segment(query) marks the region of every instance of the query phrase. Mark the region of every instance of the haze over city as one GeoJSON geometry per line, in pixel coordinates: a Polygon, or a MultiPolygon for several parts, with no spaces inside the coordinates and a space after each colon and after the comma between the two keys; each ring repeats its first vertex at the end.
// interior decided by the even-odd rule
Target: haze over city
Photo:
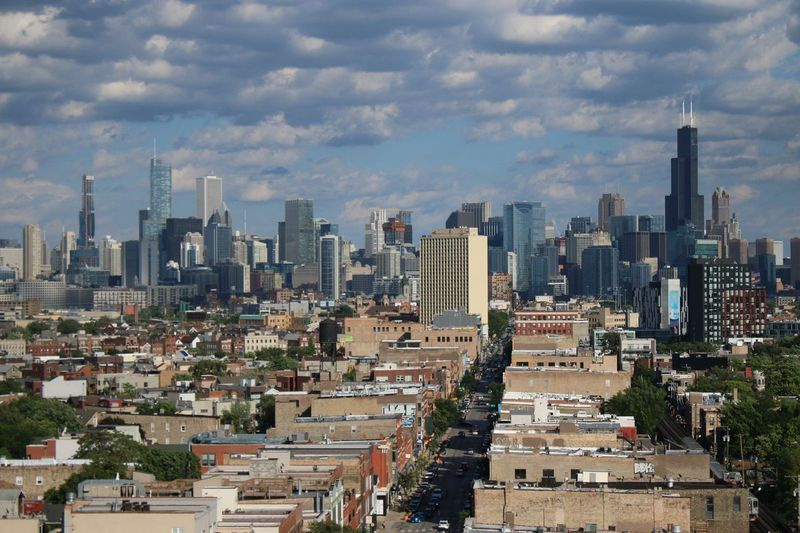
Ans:
{"type": "Polygon", "coordinates": [[[239,230],[247,209],[248,231],[274,236],[285,198],[312,197],[316,214],[339,222],[341,234],[359,244],[370,208],[412,209],[417,236],[441,226],[448,213],[463,201],[490,200],[497,206],[512,200],[542,201],[561,230],[572,216],[594,214],[600,193],[617,191],[625,195],[628,212],[662,212],[682,100],[692,97],[700,141],[699,183],[708,205],[714,186],[727,188],[745,239],[766,236],[787,240],[798,226],[800,90],[797,74],[799,30],[797,2],[726,1],[686,2],[503,1],[270,3],[236,2],[193,3],[172,0],[144,2],[4,2],[0,12],[0,148],[1,160],[0,235],[17,238],[24,223],[36,220],[53,242],[64,227],[75,229],[82,173],[95,175],[97,234],[123,239],[135,238],[137,210],[148,206],[148,165],[156,138],[159,157],[173,166],[174,216],[192,215],[195,177],[213,173],[225,178],[225,198],[239,230]]]}

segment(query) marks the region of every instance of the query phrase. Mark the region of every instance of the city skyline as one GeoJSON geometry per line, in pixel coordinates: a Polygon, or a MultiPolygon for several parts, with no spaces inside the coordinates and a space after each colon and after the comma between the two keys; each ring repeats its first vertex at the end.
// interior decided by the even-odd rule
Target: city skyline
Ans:
{"type": "Polygon", "coordinates": [[[173,215],[186,217],[194,212],[194,182],[199,177],[215,173],[226,180],[226,199],[238,228],[248,207],[248,230],[274,236],[285,198],[313,198],[316,215],[339,222],[343,237],[358,243],[371,209],[413,209],[417,236],[443,226],[447,215],[463,202],[489,200],[498,208],[511,201],[542,201],[560,228],[573,216],[595,214],[597,198],[605,191],[619,191],[625,197],[627,213],[659,213],[669,186],[675,129],[680,125],[680,102],[692,96],[699,135],[699,194],[706,196],[705,213],[715,186],[728,190],[745,239],[767,236],[788,241],[800,221],[790,201],[798,193],[798,84],[796,73],[798,30],[796,5],[675,3],[672,10],[546,2],[525,10],[513,3],[410,6],[407,12],[374,7],[369,25],[323,4],[302,13],[294,7],[270,8],[251,3],[209,6],[173,1],[110,7],[27,8],[23,4],[0,12],[0,23],[9,37],[0,43],[0,52],[16,59],[3,67],[11,77],[27,81],[9,84],[0,108],[4,123],[0,145],[7,162],[0,176],[5,191],[0,236],[18,238],[24,223],[37,223],[53,241],[63,227],[75,232],[82,174],[95,175],[96,236],[133,239],[137,211],[148,206],[147,165],[153,136],[159,138],[159,157],[173,167],[173,215]],[[238,59],[232,63],[225,47],[232,46],[238,59]],[[367,48],[375,53],[363,57],[353,51],[367,48]],[[201,29],[212,20],[213,32],[201,29]]]}

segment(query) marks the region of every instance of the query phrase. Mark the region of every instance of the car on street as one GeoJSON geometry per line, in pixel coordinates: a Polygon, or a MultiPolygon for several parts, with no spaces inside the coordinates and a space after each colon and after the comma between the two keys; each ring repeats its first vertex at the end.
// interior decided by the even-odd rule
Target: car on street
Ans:
{"type": "Polygon", "coordinates": [[[466,455],[474,455],[474,449],[470,448],[466,450],[466,455]]]}
{"type": "Polygon", "coordinates": [[[426,516],[425,514],[420,512],[421,513],[416,513],[410,516],[409,522],[414,523],[419,523],[425,521],[427,517],[426,516]]]}
{"type": "Polygon", "coordinates": [[[438,523],[437,530],[440,531],[449,531],[449,526],[450,528],[449,521],[447,520],[440,520],[438,523]]]}
{"type": "Polygon", "coordinates": [[[459,431],[458,434],[459,437],[465,437],[465,433],[462,429],[462,431],[459,431]]]}

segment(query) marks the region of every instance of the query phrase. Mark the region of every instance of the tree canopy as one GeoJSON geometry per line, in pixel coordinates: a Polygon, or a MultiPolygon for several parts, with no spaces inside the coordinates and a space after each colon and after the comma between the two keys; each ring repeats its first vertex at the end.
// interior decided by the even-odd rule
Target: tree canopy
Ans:
{"type": "Polygon", "coordinates": [[[209,359],[205,359],[200,361],[192,367],[191,373],[196,379],[208,374],[219,376],[225,375],[227,372],[227,364],[222,361],[209,359]]]}
{"type": "Polygon", "coordinates": [[[653,435],[660,421],[666,413],[666,392],[662,388],[655,385],[653,381],[654,372],[641,366],[638,364],[630,388],[617,394],[607,401],[604,407],[605,412],[625,416],[634,416],[638,433],[653,435]]]}
{"type": "Polygon", "coordinates": [[[507,327],[509,322],[509,315],[505,312],[494,310],[490,310],[488,316],[488,321],[489,333],[491,337],[496,337],[501,336],[507,327]]]}
{"type": "Polygon", "coordinates": [[[58,333],[64,335],[74,334],[81,330],[81,324],[77,321],[73,319],[63,319],[58,321],[57,328],[58,333]]]}
{"type": "Polygon", "coordinates": [[[257,360],[263,362],[265,367],[271,370],[289,370],[298,368],[299,364],[297,359],[288,355],[285,351],[279,348],[271,347],[273,348],[265,348],[254,353],[253,357],[257,360]]]}
{"type": "Polygon", "coordinates": [[[82,429],[83,425],[71,407],[57,400],[30,396],[26,396],[19,399],[0,405],[0,455],[9,456],[15,458],[24,458],[27,445],[42,439],[56,436],[65,429],[69,432],[76,432],[82,429]]]}

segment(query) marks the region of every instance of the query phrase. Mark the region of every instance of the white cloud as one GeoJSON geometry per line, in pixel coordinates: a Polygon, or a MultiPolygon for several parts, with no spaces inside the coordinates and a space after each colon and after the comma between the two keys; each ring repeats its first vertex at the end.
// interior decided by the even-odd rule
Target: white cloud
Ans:
{"type": "Polygon", "coordinates": [[[158,21],[169,27],[179,27],[184,25],[191,17],[195,10],[195,6],[189,3],[185,3],[178,0],[163,0],[161,4],[160,17],[158,21]]]}

